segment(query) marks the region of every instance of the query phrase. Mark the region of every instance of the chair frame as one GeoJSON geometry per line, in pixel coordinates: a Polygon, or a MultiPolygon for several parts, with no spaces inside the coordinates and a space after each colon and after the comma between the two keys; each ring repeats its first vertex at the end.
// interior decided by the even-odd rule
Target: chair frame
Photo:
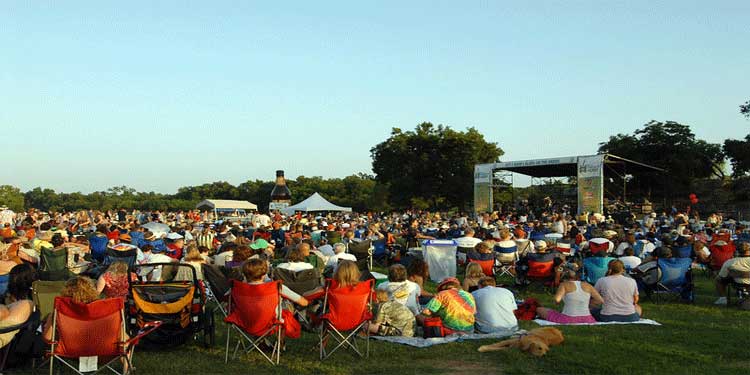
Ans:
{"type": "MultiPolygon", "coordinates": [[[[653,300],[655,304],[659,304],[663,299],[659,297],[665,294],[674,295],[678,295],[681,299],[680,293],[662,283],[662,278],[664,277],[664,273],[659,266],[661,260],[657,258],[657,267],[660,274],[659,278],[657,282],[648,293],[649,298],[654,297],[653,300]]],[[[693,280],[692,269],[688,268],[684,275],[685,279],[685,283],[679,287],[689,286],[694,293],[695,288],[693,280]]],[[[689,303],[694,303],[695,298],[693,297],[689,303]]],[[[682,257],[677,259],[683,259],[682,257]]]]}
{"type": "MultiPolygon", "coordinates": [[[[273,365],[278,365],[280,361],[280,356],[282,349],[283,329],[283,325],[279,323],[272,324],[261,336],[254,337],[246,333],[239,327],[231,323],[226,323],[227,327],[227,337],[225,353],[225,363],[228,363],[232,328],[239,334],[235,348],[232,355],[232,359],[236,358],[237,353],[241,346],[246,354],[256,350],[273,365]],[[267,338],[271,337],[271,335],[276,335],[276,340],[272,346],[272,353],[266,353],[259,345],[267,338]],[[273,333],[275,328],[276,333],[273,333]]],[[[282,298],[281,293],[282,282],[277,282],[278,287],[277,290],[279,302],[279,306],[276,310],[276,319],[280,322],[282,318],[281,307],[282,298]]],[[[233,280],[228,299],[228,317],[232,311],[232,299],[231,290],[235,283],[240,281],[233,280]]]]}
{"type": "MultiPolygon", "coordinates": [[[[348,348],[353,350],[359,357],[369,358],[370,340],[369,328],[367,329],[369,321],[365,320],[352,329],[346,334],[335,327],[327,320],[323,318],[319,336],[319,348],[320,360],[322,361],[328,358],[339,349],[344,348],[348,348]],[[365,349],[364,353],[357,347],[356,342],[358,335],[362,329],[365,333],[365,349]],[[325,347],[328,337],[333,337],[337,342],[336,346],[331,350],[327,352],[325,347]]],[[[371,311],[373,300],[374,280],[363,281],[370,284],[370,291],[365,309],[371,311]]],[[[328,298],[331,285],[330,280],[327,285],[323,304],[325,313],[328,307],[328,298]]]]}
{"type": "MultiPolygon", "coordinates": [[[[96,374],[108,369],[115,374],[120,375],[126,375],[132,373],[135,369],[132,363],[132,357],[134,353],[136,345],[140,339],[157,329],[162,324],[159,321],[146,323],[143,328],[133,337],[119,343],[121,347],[121,353],[117,354],[113,354],[114,358],[107,362],[102,366],[98,366],[97,371],[83,373],[65,359],[73,357],[64,357],[55,353],[55,347],[60,343],[57,339],[57,322],[58,312],[55,307],[52,320],[52,331],[53,333],[50,350],[48,354],[49,358],[49,374],[54,375],[54,363],[56,359],[72,370],[77,374],[82,375],[96,374]],[[120,372],[111,366],[113,363],[122,358],[125,362],[127,369],[120,372]]],[[[127,322],[125,312],[125,306],[123,302],[123,306],[120,312],[121,321],[120,326],[120,336],[124,338],[127,332],[127,322]]]]}

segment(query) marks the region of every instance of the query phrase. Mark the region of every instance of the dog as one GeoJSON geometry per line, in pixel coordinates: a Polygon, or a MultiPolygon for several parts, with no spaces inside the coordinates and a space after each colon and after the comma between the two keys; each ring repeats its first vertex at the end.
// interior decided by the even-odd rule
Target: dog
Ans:
{"type": "Polygon", "coordinates": [[[517,347],[522,351],[527,352],[537,357],[544,356],[548,351],[550,346],[560,345],[564,340],[562,332],[556,328],[548,327],[534,329],[523,335],[517,338],[508,339],[494,344],[481,346],[478,350],[480,352],[486,352],[502,350],[513,347],[517,347]]]}

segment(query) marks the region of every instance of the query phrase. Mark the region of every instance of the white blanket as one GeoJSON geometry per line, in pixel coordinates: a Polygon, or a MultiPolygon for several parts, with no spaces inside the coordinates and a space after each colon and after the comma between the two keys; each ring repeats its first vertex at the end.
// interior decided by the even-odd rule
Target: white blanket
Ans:
{"type": "Polygon", "coordinates": [[[548,321],[540,319],[536,319],[533,321],[541,326],[572,325],[570,326],[604,325],[614,325],[633,324],[654,325],[661,326],[661,324],[653,320],[647,319],[641,319],[636,322],[608,322],[586,323],[574,323],[562,324],[548,321]]]}
{"type": "Polygon", "coordinates": [[[488,334],[476,334],[460,335],[456,334],[444,337],[436,338],[406,337],[400,336],[371,336],[372,339],[394,343],[408,345],[420,348],[430,347],[435,345],[444,344],[452,342],[460,342],[466,340],[495,339],[502,339],[522,334],[527,332],[523,330],[509,330],[488,334]]]}

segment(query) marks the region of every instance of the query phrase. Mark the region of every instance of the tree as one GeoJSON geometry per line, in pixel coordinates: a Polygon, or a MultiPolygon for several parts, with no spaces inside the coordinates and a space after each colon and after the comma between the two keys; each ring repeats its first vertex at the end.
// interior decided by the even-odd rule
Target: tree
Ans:
{"type": "Polygon", "coordinates": [[[16,212],[20,212],[24,210],[24,196],[21,191],[17,187],[9,185],[0,185],[0,206],[6,206],[10,209],[16,212]]]}
{"type": "Polygon", "coordinates": [[[600,144],[599,152],[612,154],[633,160],[642,162],[666,169],[666,173],[654,172],[646,172],[632,173],[633,178],[628,187],[631,193],[649,196],[652,189],[665,198],[686,195],[695,179],[714,177],[723,178],[723,168],[724,156],[721,145],[710,143],[696,138],[688,126],[673,121],[661,122],[653,120],[631,134],[618,134],[610,137],[608,141],[600,144]]]}
{"type": "Polygon", "coordinates": [[[750,99],[743,104],[740,105],[740,113],[745,116],[745,117],[750,119],[750,99]]]}
{"type": "Polygon", "coordinates": [[[447,126],[422,123],[412,131],[403,132],[400,128],[393,128],[390,138],[370,149],[377,183],[386,185],[391,202],[397,208],[428,206],[434,208],[465,207],[473,195],[473,173],[475,164],[494,162],[504,153],[496,144],[485,141],[484,136],[474,128],[469,128],[464,132],[454,130],[447,126]]]}
{"type": "Polygon", "coordinates": [[[723,151],[729,160],[733,168],[732,176],[738,178],[750,174],[750,134],[748,134],[744,140],[740,140],[728,139],[724,141],[723,151]]]}

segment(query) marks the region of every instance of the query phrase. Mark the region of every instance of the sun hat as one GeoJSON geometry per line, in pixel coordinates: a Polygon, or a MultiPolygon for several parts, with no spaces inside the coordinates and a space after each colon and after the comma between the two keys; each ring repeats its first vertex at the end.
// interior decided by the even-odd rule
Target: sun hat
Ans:
{"type": "Polygon", "coordinates": [[[269,245],[269,244],[265,239],[259,238],[252,244],[250,246],[251,249],[258,250],[266,249],[269,245]]]}

